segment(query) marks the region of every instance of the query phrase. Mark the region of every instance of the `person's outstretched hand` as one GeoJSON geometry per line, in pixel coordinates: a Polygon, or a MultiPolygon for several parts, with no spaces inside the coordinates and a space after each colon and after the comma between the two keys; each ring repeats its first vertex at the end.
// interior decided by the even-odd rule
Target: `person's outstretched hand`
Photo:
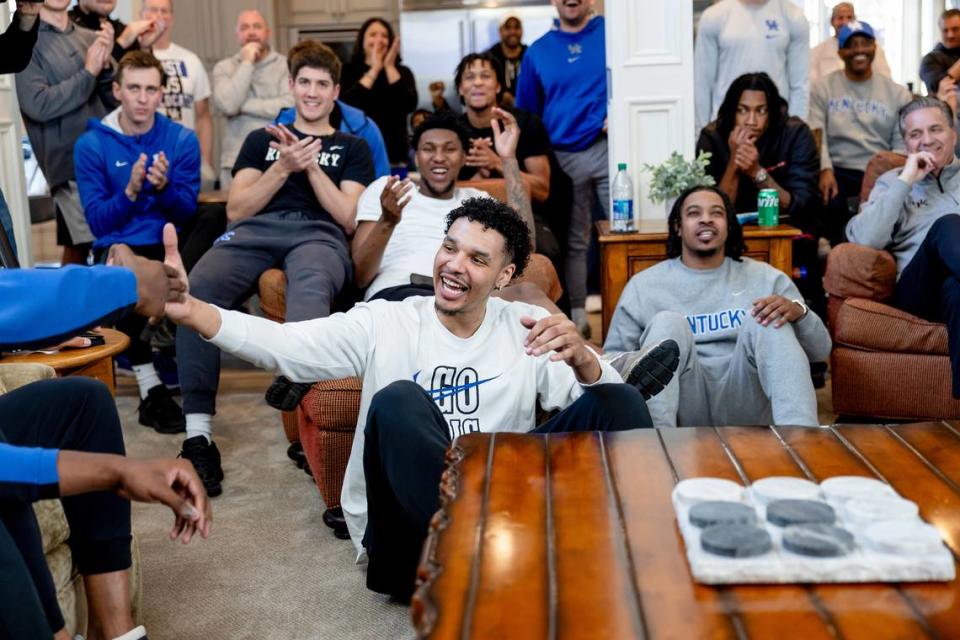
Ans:
{"type": "Polygon", "coordinates": [[[171,540],[181,539],[186,545],[197,532],[204,538],[208,538],[212,521],[212,508],[203,485],[190,462],[183,459],[138,460],[123,458],[120,466],[117,493],[128,499],[146,503],[161,503],[171,508],[176,519],[170,533],[171,540]]]}
{"type": "Polygon", "coordinates": [[[137,302],[133,312],[151,318],[159,318],[163,316],[166,303],[182,301],[187,289],[186,279],[181,279],[179,272],[175,268],[155,260],[151,260],[135,255],[126,244],[114,244],[110,249],[107,261],[108,265],[124,267],[133,271],[137,282],[137,302]]]}

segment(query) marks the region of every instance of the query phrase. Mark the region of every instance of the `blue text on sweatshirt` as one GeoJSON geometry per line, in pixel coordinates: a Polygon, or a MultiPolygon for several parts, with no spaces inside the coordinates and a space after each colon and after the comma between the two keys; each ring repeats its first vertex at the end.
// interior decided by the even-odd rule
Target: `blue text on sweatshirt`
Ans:
{"type": "Polygon", "coordinates": [[[90,229],[96,237],[94,248],[104,248],[117,243],[124,243],[133,246],[153,245],[162,243],[162,228],[167,221],[172,222],[179,227],[195,215],[200,184],[200,149],[195,133],[157,113],[154,126],[145,134],[132,136],[123,134],[100,121],[90,120],[86,131],[79,139],[74,148],[75,170],[80,197],[90,229]],[[169,163],[168,184],[159,193],[146,178],[136,201],[131,202],[124,192],[129,180],[132,167],[142,153],[147,155],[147,171],[159,151],[164,151],[169,163]]]}
{"type": "MultiPolygon", "coordinates": [[[[361,110],[338,100],[336,104],[341,113],[340,131],[361,137],[366,141],[370,149],[375,171],[375,178],[379,178],[390,174],[391,167],[387,153],[384,139],[378,125],[361,110]]],[[[296,114],[295,107],[283,108],[274,121],[279,124],[291,125],[295,122],[296,114]]]]}
{"type": "Polygon", "coordinates": [[[535,41],[527,50],[518,80],[516,106],[533,112],[541,117],[555,149],[563,151],[581,151],[590,146],[602,132],[607,115],[607,92],[604,23],[602,16],[596,16],[578,33],[563,32],[556,28],[535,41]]]}
{"type": "Polygon", "coordinates": [[[39,348],[56,344],[98,324],[113,324],[137,303],[137,282],[133,272],[125,268],[100,266],[86,267],[72,265],[58,269],[0,269],[0,352],[23,348],[39,348]]]}

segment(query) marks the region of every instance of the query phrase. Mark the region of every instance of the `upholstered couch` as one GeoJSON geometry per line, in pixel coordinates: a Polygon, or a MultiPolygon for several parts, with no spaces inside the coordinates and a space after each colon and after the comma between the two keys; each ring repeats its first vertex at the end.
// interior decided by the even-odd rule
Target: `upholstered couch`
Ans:
{"type": "MultiPolygon", "coordinates": [[[[44,553],[52,576],[67,629],[72,634],[85,634],[88,620],[83,581],[73,562],[67,541],[71,532],[59,500],[46,500],[35,503],[34,508],[41,533],[44,553]]],[[[35,381],[57,377],[53,368],[38,364],[0,364],[0,395],[35,381]]],[[[139,549],[135,536],[132,542],[132,565],[130,575],[130,589],[134,621],[140,619],[141,581],[139,549]]]]}
{"type": "MultiPolygon", "coordinates": [[[[893,296],[896,279],[896,262],[890,253],[851,243],[836,246],[829,254],[823,285],[828,295],[828,317],[834,344],[831,360],[833,410],[841,416],[904,420],[959,418],[960,401],[953,399],[951,393],[951,374],[945,325],[924,320],[886,304],[893,296]]],[[[903,165],[905,156],[885,151],[872,159],[865,174],[861,200],[866,201],[877,178],[885,172],[903,165]]]]}

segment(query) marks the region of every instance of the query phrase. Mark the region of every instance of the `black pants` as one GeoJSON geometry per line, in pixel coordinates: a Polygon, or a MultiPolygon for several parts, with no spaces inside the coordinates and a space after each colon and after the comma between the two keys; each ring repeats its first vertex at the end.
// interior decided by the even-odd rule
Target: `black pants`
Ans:
{"type": "MultiPolygon", "coordinates": [[[[409,600],[414,588],[416,567],[430,520],[439,507],[439,483],[444,467],[445,452],[452,442],[448,426],[437,406],[422,388],[412,381],[396,381],[374,395],[367,416],[363,457],[368,509],[368,523],[364,538],[368,556],[367,587],[374,591],[387,594],[404,601],[409,600]]],[[[622,384],[605,384],[587,388],[578,400],[535,429],[533,433],[553,433],[583,431],[612,431],[652,427],[652,422],[642,396],[633,386],[622,384]]]]}
{"type": "MultiPolygon", "coordinates": [[[[0,440],[19,446],[124,454],[121,428],[113,398],[103,383],[87,378],[77,378],[38,381],[0,396],[0,440]]],[[[56,592],[44,555],[39,529],[31,504],[13,500],[0,501],[0,638],[20,639],[49,637],[65,625],[56,598],[56,592]]],[[[64,498],[61,502],[70,528],[69,546],[81,575],[92,575],[128,569],[131,565],[130,503],[111,492],[97,492],[64,498]]]]}
{"type": "Polygon", "coordinates": [[[834,167],[833,171],[839,190],[838,195],[831,199],[821,214],[822,218],[814,221],[818,228],[818,233],[830,241],[831,246],[835,246],[845,240],[845,226],[856,211],[856,207],[851,208],[851,203],[855,198],[858,203],[864,175],[863,171],[839,167],[834,167]]]}
{"type": "Polygon", "coordinates": [[[910,262],[904,269],[897,282],[894,299],[894,306],[930,321],[946,323],[952,372],[952,396],[960,399],[960,215],[950,214],[940,218],[931,225],[922,244],[910,262]]]}
{"type": "MultiPolygon", "coordinates": [[[[149,339],[143,335],[148,323],[147,318],[136,314],[130,313],[121,318],[116,324],[116,328],[130,339],[130,343],[124,353],[130,361],[130,365],[140,365],[152,363],[152,351],[149,339]]],[[[162,244],[151,245],[129,246],[136,255],[152,260],[163,261],[165,252],[162,244]]],[[[105,263],[109,248],[95,249],[95,263],[105,263]]]]}

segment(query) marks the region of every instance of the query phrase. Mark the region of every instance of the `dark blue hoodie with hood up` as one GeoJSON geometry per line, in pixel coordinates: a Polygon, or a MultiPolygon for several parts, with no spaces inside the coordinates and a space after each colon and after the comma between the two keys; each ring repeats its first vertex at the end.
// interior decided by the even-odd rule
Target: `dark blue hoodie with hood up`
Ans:
{"type": "Polygon", "coordinates": [[[74,149],[76,181],[88,224],[96,238],[93,248],[100,249],[120,242],[133,246],[162,244],[162,227],[168,221],[180,227],[195,214],[200,183],[200,151],[198,139],[194,132],[158,113],[153,128],[141,135],[126,135],[119,129],[119,109],[99,121],[92,119],[88,122],[87,130],[78,140],[74,149]],[[142,153],[147,155],[147,172],[160,150],[164,152],[169,163],[168,184],[158,192],[146,178],[136,200],[131,202],[125,193],[132,167],[142,153]]]}

